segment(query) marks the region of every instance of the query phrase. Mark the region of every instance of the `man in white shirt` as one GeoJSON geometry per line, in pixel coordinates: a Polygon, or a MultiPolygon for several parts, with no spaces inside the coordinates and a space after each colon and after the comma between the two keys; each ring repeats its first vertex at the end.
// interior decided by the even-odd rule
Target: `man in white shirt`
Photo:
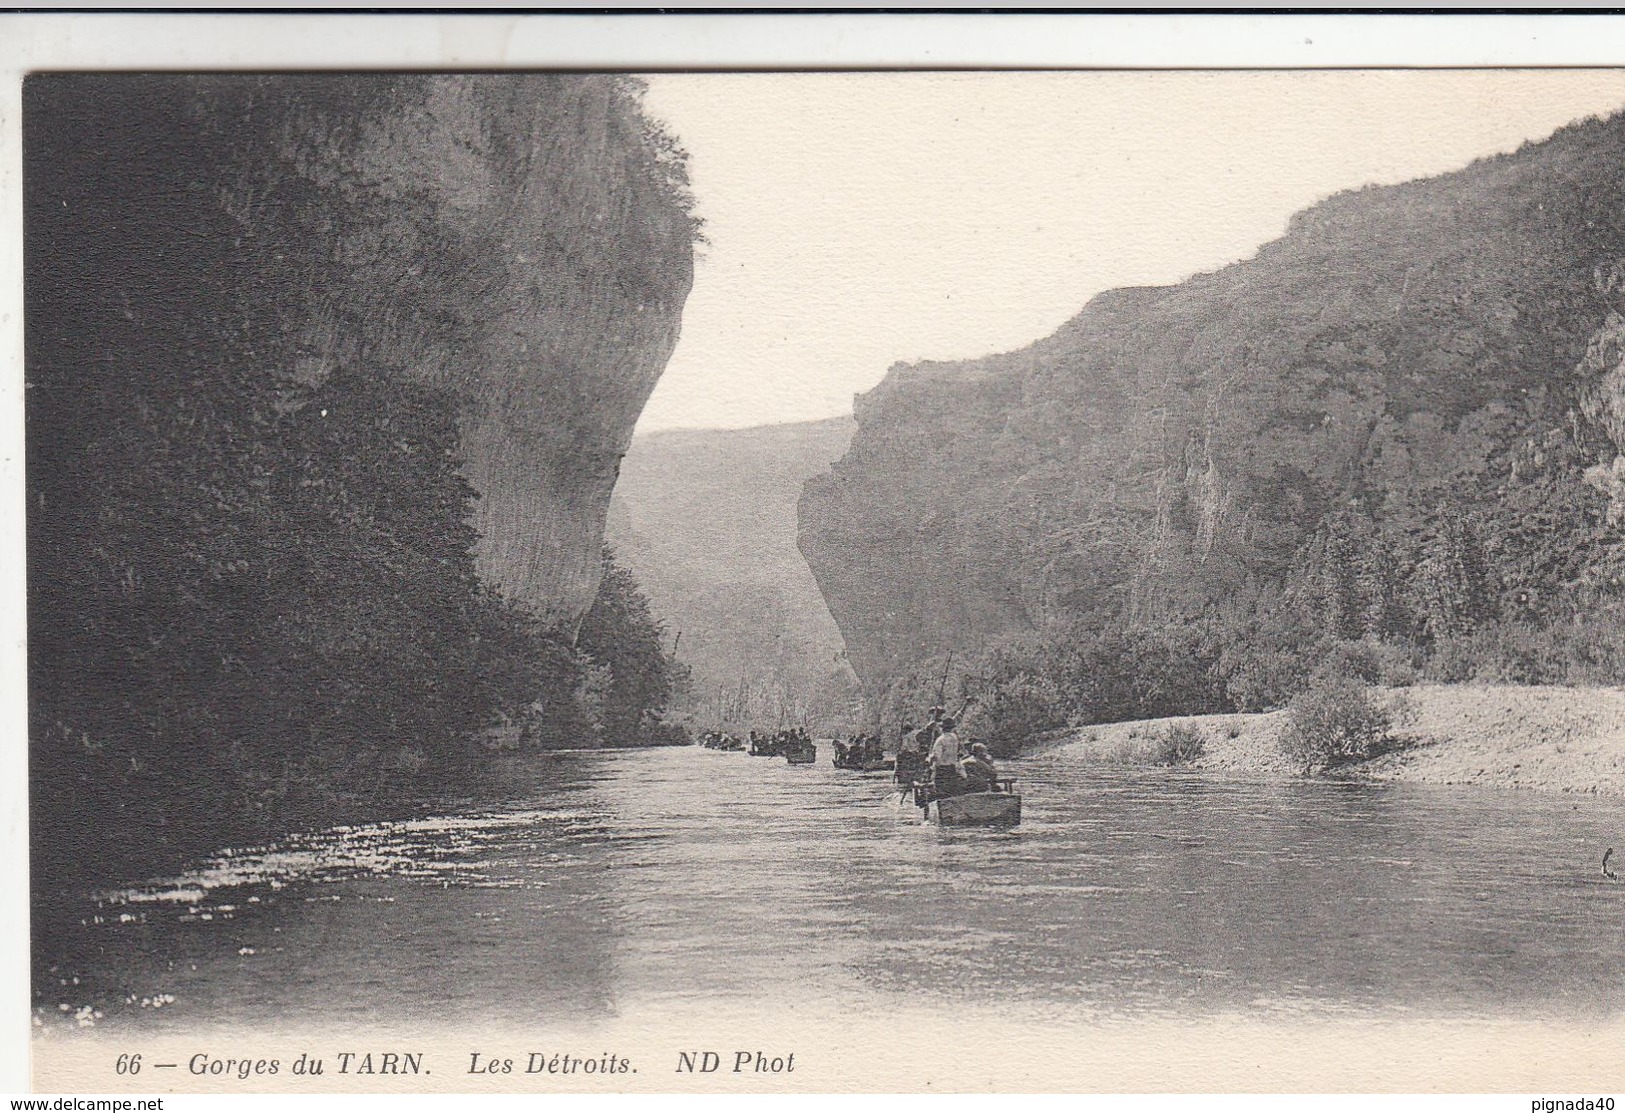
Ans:
{"type": "Polygon", "coordinates": [[[959,765],[961,754],[961,745],[959,737],[955,731],[956,723],[952,717],[942,719],[942,732],[931,747],[930,754],[933,776],[933,795],[937,797],[955,795],[960,791],[961,773],[959,765]]]}

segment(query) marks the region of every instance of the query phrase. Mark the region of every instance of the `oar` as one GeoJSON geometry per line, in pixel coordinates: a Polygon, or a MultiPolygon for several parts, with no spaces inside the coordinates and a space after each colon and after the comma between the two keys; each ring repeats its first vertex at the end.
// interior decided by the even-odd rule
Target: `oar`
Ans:
{"type": "Polygon", "coordinates": [[[939,682],[939,687],[937,695],[936,706],[941,707],[943,703],[946,681],[953,659],[954,652],[951,648],[946,660],[942,676],[939,682]]]}

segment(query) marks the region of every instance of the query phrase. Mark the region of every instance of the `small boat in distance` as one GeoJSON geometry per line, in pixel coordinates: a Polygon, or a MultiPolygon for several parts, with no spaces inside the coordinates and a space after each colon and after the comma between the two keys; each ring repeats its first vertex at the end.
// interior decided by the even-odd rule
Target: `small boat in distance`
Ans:
{"type": "Polygon", "coordinates": [[[894,769],[895,763],[893,759],[883,758],[869,758],[860,761],[837,765],[836,767],[861,772],[888,772],[894,769]]]}
{"type": "MultiPolygon", "coordinates": [[[[749,756],[765,757],[788,756],[792,753],[804,748],[812,749],[813,743],[804,726],[790,729],[781,729],[772,735],[760,734],[755,730],[749,731],[749,756]]],[[[794,761],[798,765],[804,762],[794,761]]]]}
{"type": "Polygon", "coordinates": [[[797,765],[812,764],[816,761],[817,753],[816,745],[810,741],[806,741],[786,749],[784,755],[788,764],[797,765]]]}
{"type": "Polygon", "coordinates": [[[832,761],[835,768],[862,772],[886,771],[894,768],[895,762],[886,758],[878,735],[866,735],[848,739],[836,738],[830,740],[834,751],[832,761]]]}

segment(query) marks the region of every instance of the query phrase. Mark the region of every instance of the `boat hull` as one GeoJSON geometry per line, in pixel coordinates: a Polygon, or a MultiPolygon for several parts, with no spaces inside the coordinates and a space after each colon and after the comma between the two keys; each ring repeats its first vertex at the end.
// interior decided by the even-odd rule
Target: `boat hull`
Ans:
{"type": "Polygon", "coordinates": [[[931,801],[928,807],[928,819],[943,826],[1016,826],[1021,821],[1021,796],[1017,794],[988,792],[957,795],[931,801]]]}
{"type": "Polygon", "coordinates": [[[811,764],[816,761],[816,747],[809,747],[802,751],[793,751],[785,755],[788,763],[794,765],[811,764]]]}

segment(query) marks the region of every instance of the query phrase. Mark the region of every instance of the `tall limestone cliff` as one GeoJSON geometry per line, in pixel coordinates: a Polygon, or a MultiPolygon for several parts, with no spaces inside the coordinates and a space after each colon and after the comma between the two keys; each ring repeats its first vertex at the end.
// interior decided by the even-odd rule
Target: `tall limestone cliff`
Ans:
{"type": "MultiPolygon", "coordinates": [[[[363,365],[447,388],[458,398],[465,474],[481,496],[477,512],[480,572],[551,624],[573,625],[593,601],[608,500],[633,426],[675,343],[692,275],[692,225],[677,148],[641,114],[636,83],[620,77],[547,75],[63,76],[34,77],[28,91],[31,116],[59,135],[36,137],[31,172],[37,194],[60,202],[30,215],[37,243],[61,240],[64,268],[92,257],[123,282],[85,284],[35,278],[52,303],[35,305],[38,317],[136,353],[192,311],[186,302],[198,285],[213,282],[241,304],[240,347],[316,383],[343,366],[363,365]],[[108,321],[120,315],[126,336],[107,336],[108,321]]],[[[74,359],[87,352],[36,348],[37,361],[74,359]]]]}
{"type": "MultiPolygon", "coordinates": [[[[1617,576],[1617,542],[1604,518],[1621,484],[1620,269],[1625,260],[1625,117],[1572,124],[1547,140],[1434,179],[1341,193],[1300,214],[1252,258],[1170,287],[1101,293],[1054,334],[1020,351],[965,362],[898,365],[855,405],[858,428],[846,457],[807,484],[800,505],[800,542],[870,695],[954,649],[962,656],[1059,628],[1109,629],[1156,622],[1189,623],[1291,587],[1314,552],[1323,572],[1340,548],[1324,540],[1355,518],[1424,546],[1449,533],[1444,519],[1470,523],[1492,566],[1493,605],[1533,618],[1552,615],[1617,576]]],[[[1443,626],[1423,614],[1400,632],[1433,635],[1443,626]]]]}

